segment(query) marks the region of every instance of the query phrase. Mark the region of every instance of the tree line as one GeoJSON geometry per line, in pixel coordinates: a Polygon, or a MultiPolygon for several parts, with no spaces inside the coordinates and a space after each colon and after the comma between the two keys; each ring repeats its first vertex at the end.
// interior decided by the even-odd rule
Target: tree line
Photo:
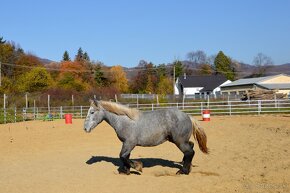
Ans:
{"type": "MultiPolygon", "coordinates": [[[[174,61],[170,64],[160,64],[156,65],[141,59],[139,63],[135,68],[125,68],[120,65],[109,67],[101,62],[90,60],[89,54],[80,47],[72,59],[68,51],[64,51],[61,61],[48,64],[44,64],[38,57],[30,53],[25,53],[21,47],[13,42],[9,42],[0,37],[1,83],[0,94],[38,93],[54,93],[61,96],[66,93],[85,93],[89,94],[94,93],[110,98],[112,95],[122,93],[151,93],[165,95],[173,93],[173,83],[175,79],[185,73],[188,75],[199,75],[222,74],[230,80],[235,80],[239,75],[239,63],[220,51],[214,56],[207,56],[202,50],[192,51],[187,54],[187,60],[182,61],[178,60],[174,61]]],[[[253,72],[253,76],[260,76],[264,74],[267,68],[272,62],[270,58],[261,53],[254,58],[255,65],[259,67],[257,71],[253,72]]]]}

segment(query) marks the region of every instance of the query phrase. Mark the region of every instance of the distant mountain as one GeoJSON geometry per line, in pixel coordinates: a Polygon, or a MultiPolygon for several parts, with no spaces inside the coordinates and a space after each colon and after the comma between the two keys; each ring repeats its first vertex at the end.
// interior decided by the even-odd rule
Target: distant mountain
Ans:
{"type": "Polygon", "coordinates": [[[53,61],[48,59],[38,57],[38,58],[41,62],[42,64],[46,65],[51,63],[55,61],[53,61]]]}
{"type": "Polygon", "coordinates": [[[269,75],[281,74],[281,73],[290,75],[290,63],[286,63],[286,64],[279,65],[275,65],[271,67],[268,73],[269,73],[269,75]]]}
{"type": "MultiPolygon", "coordinates": [[[[238,63],[237,66],[237,77],[238,79],[243,78],[248,78],[252,76],[254,72],[257,72],[257,67],[253,65],[242,63],[238,63]]],[[[290,75],[290,63],[285,63],[287,64],[269,66],[267,70],[266,71],[266,76],[272,75],[283,74],[281,73],[290,75]]],[[[192,75],[197,75],[197,71],[199,67],[198,65],[193,63],[194,62],[186,61],[181,61],[184,67],[190,69],[192,75]]],[[[141,67],[134,67],[130,68],[124,68],[127,74],[127,78],[131,80],[136,76],[140,68],[141,67]]],[[[172,68],[173,63],[170,63],[166,65],[169,68],[167,69],[172,68]]]]}

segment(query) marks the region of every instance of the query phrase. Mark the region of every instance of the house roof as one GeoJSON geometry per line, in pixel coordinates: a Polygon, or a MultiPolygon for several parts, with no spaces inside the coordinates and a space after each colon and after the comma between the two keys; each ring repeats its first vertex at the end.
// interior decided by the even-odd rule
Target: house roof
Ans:
{"type": "Polygon", "coordinates": [[[184,88],[193,87],[202,87],[204,88],[200,91],[202,92],[207,91],[212,91],[219,86],[228,80],[222,75],[207,75],[209,76],[203,75],[205,76],[186,76],[186,79],[184,76],[180,76],[179,79],[179,80],[181,84],[184,88]]]}
{"type": "Polygon", "coordinates": [[[272,89],[270,90],[275,89],[290,89],[290,83],[276,83],[271,84],[256,84],[259,85],[267,89],[272,89]]]}
{"type": "Polygon", "coordinates": [[[223,87],[242,86],[240,85],[249,85],[253,84],[262,85],[262,82],[266,80],[271,79],[278,76],[282,75],[284,74],[278,74],[280,75],[266,76],[266,77],[250,78],[240,79],[227,84],[222,86],[223,87]]]}

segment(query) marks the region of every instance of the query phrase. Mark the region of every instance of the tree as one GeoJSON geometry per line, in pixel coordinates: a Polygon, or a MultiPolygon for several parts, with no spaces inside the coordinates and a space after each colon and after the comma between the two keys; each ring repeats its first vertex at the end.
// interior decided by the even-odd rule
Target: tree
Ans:
{"type": "Polygon", "coordinates": [[[200,50],[196,50],[198,51],[193,51],[188,53],[187,56],[187,57],[190,61],[195,63],[196,64],[205,64],[207,59],[207,57],[204,51],[200,50]]]}
{"type": "Polygon", "coordinates": [[[69,54],[66,50],[63,55],[63,61],[70,61],[71,60],[69,56],[69,54]]]}
{"type": "Polygon", "coordinates": [[[58,87],[69,90],[74,90],[79,92],[82,91],[86,90],[88,85],[82,82],[79,78],[75,78],[73,74],[69,72],[63,72],[59,78],[58,83],[58,87]]]}
{"type": "Polygon", "coordinates": [[[145,93],[149,94],[153,94],[154,92],[154,88],[152,80],[152,76],[150,74],[147,78],[147,82],[145,90],[145,93]]]}
{"type": "Polygon", "coordinates": [[[115,87],[118,91],[123,92],[123,93],[128,91],[128,81],[126,77],[126,74],[123,69],[120,65],[116,65],[118,66],[113,66],[110,70],[110,79],[113,87],[115,87]]]}
{"type": "Polygon", "coordinates": [[[105,77],[101,67],[102,66],[98,64],[98,66],[97,64],[94,70],[94,80],[97,87],[103,87],[107,85],[108,83],[108,79],[105,77]]]}
{"type": "Polygon", "coordinates": [[[177,61],[179,60],[175,61],[173,64],[175,69],[175,80],[180,76],[183,74],[183,66],[181,62],[182,61],[177,61]]]}
{"type": "Polygon", "coordinates": [[[220,50],[214,61],[215,70],[216,74],[221,74],[225,75],[226,78],[230,80],[234,80],[234,76],[235,76],[233,69],[231,69],[231,60],[221,51],[220,50]]]}
{"type": "Polygon", "coordinates": [[[167,94],[172,94],[173,90],[172,85],[172,80],[166,77],[162,77],[158,83],[157,88],[157,94],[160,94],[164,96],[167,94]]]}
{"type": "Polygon", "coordinates": [[[254,71],[252,76],[257,77],[263,76],[267,73],[266,72],[270,67],[271,69],[271,65],[273,65],[273,62],[271,58],[262,53],[258,53],[254,58],[253,60],[253,64],[256,66],[256,70],[254,71]]]}
{"type": "Polygon", "coordinates": [[[83,60],[87,61],[88,63],[90,60],[90,58],[87,52],[86,51],[83,55],[83,60]]]}
{"type": "Polygon", "coordinates": [[[18,80],[18,84],[19,91],[26,92],[31,92],[42,91],[49,88],[49,87],[53,85],[53,81],[50,75],[46,70],[47,69],[40,67],[36,67],[38,68],[34,68],[30,71],[22,75],[21,76],[18,80]]]}
{"type": "Polygon", "coordinates": [[[211,66],[208,64],[201,64],[199,67],[199,74],[204,75],[211,75],[213,72],[211,66]]]}
{"type": "Polygon", "coordinates": [[[6,42],[6,40],[3,40],[3,37],[0,37],[0,44],[5,44],[6,42]]]}
{"type": "Polygon", "coordinates": [[[79,62],[83,61],[84,54],[82,49],[81,46],[78,50],[77,55],[75,57],[75,61],[79,61],[79,62]]]}
{"type": "Polygon", "coordinates": [[[165,77],[166,75],[166,65],[164,64],[160,64],[159,66],[158,64],[157,71],[158,80],[162,79],[161,78],[161,77],[165,77]]]}
{"type": "Polygon", "coordinates": [[[13,93],[13,92],[15,88],[15,85],[14,87],[12,80],[7,77],[1,77],[1,82],[0,93],[2,94],[6,93],[4,94],[8,94],[13,93]]]}
{"type": "Polygon", "coordinates": [[[87,70],[84,65],[80,62],[76,61],[72,62],[74,61],[63,61],[62,63],[61,61],[60,70],[60,75],[65,73],[68,72],[72,74],[74,78],[81,79],[83,79],[83,76],[87,70]]]}
{"type": "Polygon", "coordinates": [[[39,59],[39,58],[31,54],[22,54],[15,63],[18,66],[15,66],[15,71],[14,69],[13,75],[16,77],[21,75],[27,72],[31,71],[32,68],[39,67],[44,67],[44,66],[40,60],[39,59]]]}

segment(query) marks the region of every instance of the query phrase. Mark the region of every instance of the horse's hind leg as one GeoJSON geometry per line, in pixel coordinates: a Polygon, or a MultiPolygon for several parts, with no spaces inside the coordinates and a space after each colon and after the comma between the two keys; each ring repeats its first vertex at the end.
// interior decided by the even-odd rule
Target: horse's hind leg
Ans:
{"type": "Polygon", "coordinates": [[[184,153],[183,161],[183,165],[182,169],[181,169],[176,173],[179,174],[189,174],[191,167],[191,163],[195,153],[193,149],[193,143],[191,142],[185,142],[183,143],[182,143],[178,145],[177,145],[180,150],[184,153]]]}

